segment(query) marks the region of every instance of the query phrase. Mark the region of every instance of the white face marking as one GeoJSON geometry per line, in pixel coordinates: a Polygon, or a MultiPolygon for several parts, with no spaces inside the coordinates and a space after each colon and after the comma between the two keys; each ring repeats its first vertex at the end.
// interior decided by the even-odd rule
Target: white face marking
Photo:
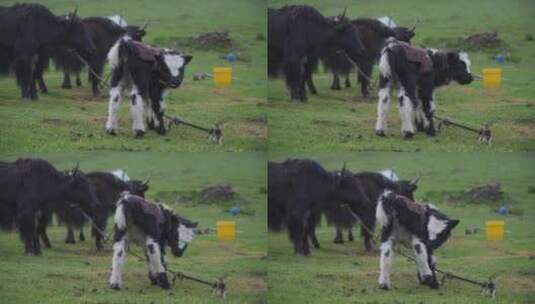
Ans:
{"type": "Polygon", "coordinates": [[[184,225],[180,224],[178,229],[179,239],[179,248],[182,249],[189,243],[193,240],[194,236],[194,232],[192,228],[189,228],[184,225]]]}
{"type": "Polygon", "coordinates": [[[429,237],[431,241],[436,239],[437,235],[444,231],[444,230],[447,226],[448,221],[446,220],[442,220],[438,219],[432,215],[431,215],[428,222],[427,226],[429,237]]]}
{"type": "Polygon", "coordinates": [[[470,60],[467,53],[465,52],[460,52],[459,55],[459,59],[464,62],[467,68],[467,72],[470,73],[471,73],[470,70],[471,61],[470,60]]]}
{"type": "Polygon", "coordinates": [[[164,56],[164,60],[172,76],[175,77],[179,76],[180,70],[184,64],[185,62],[184,58],[180,55],[176,54],[165,54],[164,56]]]}

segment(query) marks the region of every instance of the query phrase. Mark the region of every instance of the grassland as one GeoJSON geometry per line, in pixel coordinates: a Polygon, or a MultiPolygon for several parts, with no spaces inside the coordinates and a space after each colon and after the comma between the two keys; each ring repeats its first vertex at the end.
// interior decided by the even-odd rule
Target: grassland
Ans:
{"type": "MultiPolygon", "coordinates": [[[[415,0],[393,1],[384,0],[370,1],[274,1],[267,2],[269,7],[279,7],[285,4],[310,4],[327,16],[339,14],[347,6],[347,16],[356,17],[392,16],[398,25],[410,26],[419,20],[413,45],[439,48],[448,42],[477,33],[496,30],[499,38],[504,41],[504,46],[490,51],[470,51],[473,72],[481,76],[483,67],[498,67],[503,69],[503,83],[500,89],[484,89],[480,80],[466,86],[454,84],[436,91],[437,114],[478,128],[489,122],[496,141],[492,146],[477,145],[475,134],[447,126],[436,138],[429,138],[422,133],[412,140],[402,140],[400,133],[400,123],[396,104],[392,104],[389,116],[389,128],[386,139],[374,135],[376,112],[376,87],[369,100],[364,100],[356,87],[355,75],[351,76],[353,88],[340,91],[329,90],[332,75],[320,71],[313,77],[320,94],[316,96],[309,95],[309,102],[305,104],[293,104],[282,80],[268,81],[269,118],[270,134],[268,141],[270,151],[325,151],[482,151],[523,151],[535,149],[535,88],[531,82],[535,77],[535,41],[524,38],[535,28],[533,16],[535,6],[533,2],[521,0],[431,1],[415,0]],[[497,63],[492,57],[502,52],[512,60],[501,64],[497,63]]],[[[374,79],[379,77],[375,68],[374,79]]]]}
{"type": "MultiPolygon", "coordinates": [[[[208,185],[221,184],[231,184],[242,202],[246,201],[249,209],[254,211],[254,215],[240,215],[233,217],[217,202],[209,205],[181,204],[170,201],[165,202],[185,216],[198,221],[202,228],[214,228],[217,220],[235,220],[237,227],[237,241],[220,243],[214,233],[197,236],[182,258],[168,257],[169,268],[208,279],[224,277],[229,288],[229,294],[226,300],[215,298],[205,286],[187,281],[178,282],[168,292],[150,284],[146,275],[147,265],[128,253],[124,273],[124,290],[117,292],[108,287],[112,256],[111,245],[107,244],[104,252],[96,252],[93,239],[73,245],[64,244],[65,228],[54,224],[49,230],[53,248],[45,250],[41,257],[28,257],[23,254],[23,247],[16,233],[0,232],[0,296],[2,303],[201,303],[264,303],[267,289],[265,256],[267,251],[265,173],[265,155],[261,153],[159,153],[151,152],[129,153],[110,152],[106,153],[90,152],[74,154],[66,153],[40,154],[36,156],[48,159],[60,169],[71,168],[76,161],[80,161],[80,166],[84,171],[124,168],[132,178],[151,177],[148,199],[152,199],[173,191],[196,191],[208,185]]],[[[10,160],[20,156],[14,154],[2,154],[2,160],[10,160]]],[[[140,255],[142,249],[133,245],[130,250],[140,255]]]]}
{"type": "Polygon", "coordinates": [[[269,233],[268,289],[270,303],[533,303],[535,299],[535,231],[532,224],[535,217],[534,194],[527,192],[535,177],[533,170],[535,159],[532,153],[408,153],[343,153],[288,154],[276,153],[270,155],[270,159],[282,161],[287,157],[309,157],[317,160],[329,169],[339,169],[346,160],[348,168],[354,171],[392,169],[402,178],[411,178],[417,175],[422,175],[416,195],[417,200],[430,201],[451,217],[460,219],[460,223],[446,244],[436,251],[439,268],[470,278],[483,281],[495,274],[498,288],[497,298],[493,300],[480,296],[478,287],[457,281],[448,281],[437,291],[417,284],[415,264],[398,255],[394,259],[392,280],[393,290],[385,291],[378,289],[379,262],[378,251],[369,254],[364,251],[361,239],[343,245],[333,244],[334,228],[324,225],[317,232],[322,248],[313,251],[311,257],[294,257],[286,234],[269,233]],[[471,187],[500,182],[503,190],[512,198],[499,204],[512,203],[512,208],[523,215],[511,215],[504,218],[498,215],[494,206],[485,204],[471,204],[464,201],[446,201],[444,196],[435,193],[463,191],[471,187]],[[505,236],[503,241],[486,242],[484,231],[474,235],[465,235],[465,228],[472,226],[484,228],[486,220],[505,219],[505,236]]]}
{"type": "MultiPolygon", "coordinates": [[[[55,72],[53,66],[45,76],[50,93],[40,95],[40,100],[35,102],[21,102],[14,77],[0,77],[0,151],[30,151],[49,152],[93,150],[138,151],[251,151],[265,150],[267,137],[267,122],[264,110],[266,91],[266,28],[265,3],[259,0],[247,1],[240,0],[220,1],[150,1],[142,0],[108,1],[101,0],[76,2],[64,0],[40,1],[57,14],[64,14],[78,4],[80,16],[108,16],[114,14],[122,14],[130,24],[140,24],[149,21],[145,42],[163,47],[177,47],[194,55],[191,64],[187,66],[185,79],[181,88],[171,91],[168,97],[167,114],[181,117],[201,125],[210,126],[217,122],[221,124],[225,137],[224,144],[219,146],[208,143],[205,134],[187,127],[174,127],[166,137],[149,131],[143,139],[137,141],[132,135],[129,105],[124,101],[120,111],[120,134],[116,137],[107,136],[104,132],[104,125],[107,114],[107,97],[93,98],[83,75],[84,88],[69,90],[60,89],[62,74],[55,72]],[[231,66],[222,56],[232,51],[238,55],[238,61],[233,65],[234,81],[230,88],[218,88],[213,85],[212,80],[192,81],[192,74],[205,72],[211,74],[214,66],[231,66]],[[227,31],[236,44],[233,48],[200,49],[177,43],[199,34],[214,31],[227,31]]],[[[2,5],[9,5],[19,1],[2,1],[2,5]]]]}

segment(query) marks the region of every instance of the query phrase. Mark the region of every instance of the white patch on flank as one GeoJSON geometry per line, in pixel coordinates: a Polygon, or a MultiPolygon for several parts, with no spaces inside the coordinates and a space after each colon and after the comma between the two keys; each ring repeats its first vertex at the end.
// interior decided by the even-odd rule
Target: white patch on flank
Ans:
{"type": "MultiPolygon", "coordinates": [[[[118,206],[117,206],[114,218],[115,223],[119,229],[123,230],[126,229],[127,226],[126,221],[126,217],[124,213],[124,207],[122,203],[118,203],[118,206]]],[[[122,199],[122,198],[118,201],[120,202],[122,199]]]]}
{"type": "Polygon", "coordinates": [[[389,190],[385,190],[381,195],[378,200],[378,202],[376,212],[376,219],[379,224],[383,227],[387,226],[389,222],[389,220],[383,207],[383,200],[392,192],[389,190]]]}
{"type": "Polygon", "coordinates": [[[179,239],[179,248],[182,249],[189,243],[193,240],[195,233],[194,235],[194,230],[191,228],[189,228],[184,225],[180,224],[178,229],[179,239]]]}
{"type": "Polygon", "coordinates": [[[437,235],[444,231],[444,230],[447,226],[448,221],[446,220],[441,220],[436,218],[435,216],[431,215],[429,218],[427,225],[428,235],[429,233],[429,238],[431,241],[436,239],[437,235]]]}
{"type": "Polygon", "coordinates": [[[113,252],[112,265],[112,273],[110,277],[110,285],[118,285],[120,288],[122,284],[122,272],[124,264],[126,252],[126,238],[124,237],[118,241],[113,244],[113,252]]]}
{"type": "Polygon", "coordinates": [[[176,54],[164,54],[164,60],[166,64],[169,69],[172,76],[175,77],[179,76],[180,70],[184,64],[185,62],[184,58],[180,55],[176,54]]]}
{"type": "Polygon", "coordinates": [[[397,182],[399,179],[395,172],[393,170],[389,169],[384,169],[386,170],[379,171],[379,173],[390,180],[394,182],[397,182]]]}
{"type": "Polygon", "coordinates": [[[116,14],[108,17],[107,18],[116,24],[122,27],[124,27],[128,26],[128,25],[125,19],[120,15],[116,14]]]}
{"type": "Polygon", "coordinates": [[[380,249],[381,253],[380,260],[380,274],[378,282],[381,285],[386,285],[389,289],[391,286],[390,275],[391,271],[393,255],[394,254],[393,249],[393,242],[391,238],[386,241],[380,244],[380,249]]]}
{"type": "Polygon", "coordinates": [[[427,206],[431,209],[439,211],[437,210],[439,210],[438,207],[437,208],[434,204],[428,203],[427,206]]]}
{"type": "Polygon", "coordinates": [[[387,115],[389,110],[390,102],[391,101],[390,96],[391,85],[389,82],[386,87],[380,89],[378,94],[379,98],[377,108],[377,120],[375,130],[378,131],[385,131],[387,127],[387,115]],[[386,102],[383,101],[386,99],[386,102]]]}
{"type": "Polygon", "coordinates": [[[464,62],[467,68],[467,72],[470,73],[470,70],[471,62],[467,53],[465,52],[460,52],[459,55],[459,59],[464,62]]]}
{"type": "Polygon", "coordinates": [[[384,50],[383,48],[382,56],[381,54],[379,65],[379,69],[381,73],[384,77],[391,77],[391,68],[388,61],[388,53],[384,51],[387,47],[386,46],[384,50]]]}
{"type": "Polygon", "coordinates": [[[159,244],[154,241],[151,237],[147,237],[146,240],[146,244],[147,248],[146,250],[148,258],[148,260],[149,272],[154,275],[161,273],[165,273],[165,269],[162,264],[161,259],[161,255],[160,248],[159,244]],[[150,248],[148,247],[152,247],[152,254],[150,248]]]}
{"type": "Polygon", "coordinates": [[[396,23],[394,21],[391,17],[387,16],[381,16],[383,17],[379,17],[376,19],[388,27],[393,28],[397,27],[396,23]]]}

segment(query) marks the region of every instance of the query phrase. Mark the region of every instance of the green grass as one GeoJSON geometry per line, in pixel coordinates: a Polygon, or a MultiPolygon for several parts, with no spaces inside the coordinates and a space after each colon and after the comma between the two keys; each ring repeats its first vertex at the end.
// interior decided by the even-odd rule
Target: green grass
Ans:
{"type": "MultiPolygon", "coordinates": [[[[181,117],[204,126],[211,126],[216,122],[220,123],[225,136],[223,145],[213,145],[206,140],[205,134],[187,127],[173,127],[165,137],[148,131],[144,139],[136,140],[132,136],[129,104],[124,99],[120,112],[120,134],[116,137],[105,135],[104,125],[107,114],[107,96],[93,99],[83,74],[84,88],[69,90],[60,89],[62,74],[55,72],[53,66],[45,76],[50,93],[40,95],[40,100],[35,102],[21,102],[19,90],[13,77],[0,77],[0,151],[48,151],[52,152],[89,150],[142,151],[256,151],[266,149],[267,125],[264,110],[266,91],[266,40],[257,39],[258,34],[266,35],[265,2],[234,0],[222,2],[202,1],[161,1],[131,0],[111,2],[102,0],[77,2],[62,0],[39,1],[46,5],[56,14],[65,14],[78,3],[80,16],[107,16],[118,13],[122,14],[130,24],[141,24],[149,20],[148,34],[144,40],[152,45],[156,41],[167,41],[169,44],[157,46],[175,46],[174,39],[187,38],[205,32],[227,30],[239,47],[239,55],[247,57],[249,61],[237,61],[233,67],[234,83],[228,88],[215,88],[211,79],[203,81],[192,81],[193,74],[204,72],[212,74],[212,68],[218,66],[229,66],[228,62],[220,57],[232,50],[219,48],[214,51],[201,51],[178,45],[182,49],[189,52],[195,57],[187,67],[184,83],[179,89],[171,90],[167,100],[167,114],[181,117]]],[[[3,1],[4,6],[17,1],[3,1]]]]}
{"type": "Polygon", "coordinates": [[[478,288],[458,281],[448,281],[437,291],[417,284],[415,264],[398,255],[394,258],[392,281],[393,289],[389,292],[378,289],[379,258],[377,249],[371,254],[365,253],[361,238],[345,245],[333,244],[334,228],[323,225],[317,232],[322,248],[313,250],[311,257],[296,257],[285,233],[269,233],[268,291],[268,301],[274,303],[489,303],[533,303],[535,299],[535,233],[533,222],[535,215],[534,194],[528,192],[528,188],[533,185],[535,175],[531,169],[535,164],[535,155],[531,153],[420,153],[416,154],[402,153],[340,153],[297,153],[290,155],[279,153],[270,154],[270,159],[281,161],[289,157],[306,157],[315,159],[331,170],[341,168],[343,162],[347,160],[347,167],[353,171],[393,169],[402,179],[422,175],[415,197],[419,200],[430,198],[438,191],[458,191],[489,183],[500,182],[504,191],[511,198],[512,210],[524,209],[523,216],[512,215],[504,218],[496,213],[494,207],[486,204],[460,204],[438,200],[430,200],[452,218],[460,219],[460,223],[447,243],[436,251],[439,268],[470,278],[483,281],[493,274],[497,274],[498,295],[495,301],[480,296],[478,288]],[[473,235],[464,235],[465,227],[473,226],[484,228],[486,220],[504,219],[506,233],[503,241],[487,242],[483,231],[473,235]]]}
{"type": "MultiPolygon", "coordinates": [[[[104,252],[95,252],[93,239],[73,245],[63,244],[66,228],[55,225],[48,230],[53,249],[45,249],[41,257],[28,257],[23,254],[23,247],[17,233],[0,233],[0,293],[3,303],[227,303],[265,303],[267,286],[265,257],[267,252],[266,217],[265,171],[265,155],[261,153],[179,153],[175,154],[150,152],[128,153],[113,152],[107,153],[72,153],[40,154],[36,155],[48,159],[60,169],[70,168],[76,161],[80,161],[80,168],[86,171],[125,168],[132,179],[151,177],[150,188],[147,197],[153,199],[163,191],[196,191],[208,185],[221,184],[231,184],[238,195],[249,202],[249,207],[255,210],[254,216],[240,215],[233,217],[216,203],[205,205],[178,204],[171,201],[165,201],[176,211],[193,220],[199,221],[200,228],[215,227],[217,220],[235,220],[237,227],[237,241],[220,243],[215,234],[196,236],[183,258],[168,257],[169,268],[212,280],[222,276],[226,277],[229,293],[225,302],[211,295],[209,288],[189,281],[178,282],[168,292],[150,284],[147,277],[147,265],[127,253],[124,275],[124,290],[117,292],[108,287],[112,256],[111,245],[107,243],[104,252]]],[[[3,153],[2,160],[12,160],[20,155],[3,153]]],[[[138,254],[142,252],[140,247],[132,245],[131,250],[138,254]]],[[[109,220],[108,231],[112,225],[109,220]]]]}
{"type": "MultiPolygon", "coordinates": [[[[442,47],[442,44],[424,45],[430,41],[450,42],[458,38],[485,31],[497,30],[499,38],[504,40],[508,52],[519,61],[500,64],[491,58],[499,52],[471,51],[472,71],[481,76],[483,67],[499,67],[503,69],[503,83],[500,89],[484,89],[480,80],[466,86],[455,84],[436,90],[437,114],[478,128],[489,122],[495,139],[493,146],[476,145],[476,135],[453,127],[447,127],[433,139],[420,132],[413,140],[401,139],[398,105],[393,101],[389,112],[387,138],[380,138],[374,135],[376,112],[376,87],[372,92],[372,97],[366,101],[361,97],[360,90],[355,88],[355,76],[351,77],[353,88],[340,91],[329,90],[332,76],[321,71],[313,76],[320,95],[314,96],[310,95],[308,104],[297,104],[290,102],[289,95],[282,79],[268,81],[269,110],[268,115],[270,131],[268,141],[270,151],[405,151],[456,151],[460,152],[481,151],[526,151],[535,149],[535,109],[534,104],[535,88],[531,83],[535,76],[535,41],[525,41],[525,35],[535,28],[535,22],[532,17],[535,7],[533,2],[521,0],[431,1],[416,0],[394,1],[311,1],[269,1],[269,7],[277,7],[291,3],[311,4],[327,16],[339,14],[347,6],[347,15],[351,17],[391,15],[398,25],[410,26],[420,18],[413,44],[418,46],[442,47]]],[[[378,78],[376,67],[373,78],[378,78]]]]}

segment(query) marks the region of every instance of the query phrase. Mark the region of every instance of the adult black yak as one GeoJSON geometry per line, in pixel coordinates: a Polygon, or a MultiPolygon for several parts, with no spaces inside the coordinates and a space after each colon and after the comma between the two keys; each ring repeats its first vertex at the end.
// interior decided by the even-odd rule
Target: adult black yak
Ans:
{"type": "MultiPolygon", "coordinates": [[[[281,163],[269,162],[268,167],[268,226],[270,230],[277,231],[287,227],[290,238],[294,245],[294,254],[305,255],[310,255],[309,242],[309,236],[314,246],[318,247],[319,243],[315,237],[314,230],[324,204],[346,203],[353,212],[360,214],[362,209],[374,208],[373,204],[368,199],[360,185],[356,183],[351,173],[344,169],[337,173],[332,173],[325,170],[321,165],[314,161],[305,159],[293,159],[281,163]]],[[[361,217],[365,225],[371,226],[373,223],[366,222],[369,218],[361,217]]]]}
{"type": "Polygon", "coordinates": [[[136,137],[144,136],[145,130],[144,118],[146,119],[149,129],[155,129],[160,134],[165,134],[166,128],[164,123],[165,97],[167,90],[177,88],[181,85],[184,77],[185,67],[193,59],[191,55],[184,54],[176,50],[161,48],[155,48],[133,40],[127,36],[119,39],[109,52],[108,57],[112,70],[110,96],[108,110],[108,118],[106,124],[106,132],[111,135],[116,135],[118,127],[118,120],[117,113],[119,108],[123,90],[130,89],[131,107],[131,112],[133,123],[133,132],[136,137]]]}
{"type": "Polygon", "coordinates": [[[197,222],[192,222],[175,213],[165,205],[154,204],[145,200],[141,197],[125,193],[117,203],[117,208],[115,214],[115,223],[112,268],[110,279],[110,287],[118,291],[122,286],[122,273],[128,246],[131,242],[143,246],[149,270],[148,275],[151,284],[159,286],[164,289],[169,289],[170,285],[166,274],[165,251],[166,246],[169,246],[174,256],[181,257],[194,237],[194,230],[197,226],[197,222]]]}
{"type": "Polygon", "coordinates": [[[413,194],[417,189],[418,179],[410,181],[407,180],[393,181],[381,174],[376,172],[361,172],[353,175],[354,182],[362,188],[370,204],[363,207],[357,206],[359,213],[352,214],[346,207],[338,203],[332,204],[324,204],[322,210],[325,215],[328,222],[334,224],[336,227],[335,243],[343,243],[342,229],[352,227],[359,222],[355,217],[356,214],[361,222],[361,234],[364,239],[364,244],[367,251],[372,250],[372,243],[373,233],[375,229],[375,221],[376,207],[379,197],[387,190],[397,194],[402,195],[414,200],[413,194]],[[366,226],[362,223],[367,223],[366,226]]]}
{"type": "Polygon", "coordinates": [[[326,18],[314,8],[305,5],[297,6],[292,5],[276,9],[268,9],[268,75],[274,77],[283,71],[287,85],[290,89],[291,99],[295,101],[307,101],[305,82],[310,76],[314,62],[312,59],[317,57],[322,50],[329,48],[342,49],[351,58],[356,61],[363,51],[363,46],[355,29],[345,17],[345,12],[335,20],[326,18]]]}
{"type": "MultiPolygon", "coordinates": [[[[86,174],[86,178],[90,184],[100,203],[94,210],[92,220],[98,229],[92,227],[92,234],[95,238],[95,243],[97,250],[103,250],[103,236],[100,231],[106,231],[107,221],[109,217],[115,210],[115,205],[121,194],[125,191],[138,196],[143,197],[148,188],[148,181],[143,182],[138,180],[124,181],[120,179],[111,173],[105,172],[91,172],[86,174]]],[[[88,219],[81,213],[79,209],[70,205],[77,202],[69,202],[65,204],[59,204],[55,211],[59,220],[67,225],[67,236],[64,242],[74,244],[75,242],[74,233],[73,229],[79,229],[79,235],[80,241],[86,240],[83,232],[83,227],[88,219]]],[[[41,238],[47,247],[51,246],[46,235],[46,231],[40,231],[41,238]]]]}
{"type": "Polygon", "coordinates": [[[91,215],[93,211],[99,204],[98,199],[84,175],[78,171],[78,167],[66,173],[59,172],[48,161],[40,159],[19,159],[12,163],[0,163],[0,188],[4,190],[0,191],[0,223],[3,228],[11,229],[15,223],[25,244],[25,253],[29,255],[37,255],[41,254],[38,231],[43,227],[36,227],[36,221],[41,225],[47,224],[39,218],[44,214],[48,214],[54,207],[54,202],[64,202],[69,201],[78,203],[82,210],[91,215]]]}
{"type": "MultiPolygon", "coordinates": [[[[357,74],[358,76],[358,81],[361,85],[361,92],[363,97],[369,97],[369,92],[370,78],[372,73],[373,67],[378,61],[380,57],[381,51],[385,44],[386,39],[390,37],[395,37],[396,39],[410,43],[415,34],[415,28],[398,27],[390,28],[377,19],[365,18],[359,18],[352,21],[351,23],[357,30],[364,47],[364,51],[355,63],[358,68],[357,74]]],[[[346,87],[350,87],[349,74],[355,69],[354,65],[343,51],[339,50],[332,50],[324,53],[321,59],[326,69],[333,72],[333,81],[331,87],[334,90],[341,90],[340,79],[342,75],[346,77],[345,83],[346,87]]]]}
{"type": "Polygon", "coordinates": [[[417,276],[420,283],[435,289],[439,287],[435,272],[436,260],[432,253],[450,238],[451,230],[458,225],[459,220],[451,219],[439,211],[435,206],[428,204],[424,205],[417,203],[412,200],[388,191],[381,195],[377,208],[376,217],[382,229],[381,242],[380,274],[378,282],[381,289],[391,289],[390,273],[395,248],[400,243],[405,246],[413,249],[417,267],[417,276]]]}
{"type": "Polygon", "coordinates": [[[416,131],[414,124],[415,119],[418,131],[425,131],[430,136],[436,135],[432,117],[435,109],[434,98],[434,89],[440,86],[447,85],[453,80],[462,85],[471,83],[473,78],[470,72],[470,61],[467,53],[460,51],[440,51],[432,49],[423,49],[414,47],[406,43],[390,38],[382,52],[379,65],[380,71],[379,96],[377,111],[377,120],[375,128],[377,136],[384,136],[387,123],[387,115],[390,103],[390,94],[394,84],[399,84],[399,110],[401,121],[401,133],[406,138],[412,138],[416,131]]]}
{"type": "Polygon", "coordinates": [[[89,56],[94,50],[94,46],[85,27],[76,14],[76,10],[64,18],[56,16],[44,6],[39,4],[17,4],[10,7],[0,7],[0,48],[4,54],[8,54],[9,60],[15,71],[17,81],[21,88],[21,99],[37,99],[37,95],[35,83],[35,69],[39,52],[48,47],[62,45],[73,48],[82,55],[89,56]]]}
{"type": "MultiPolygon", "coordinates": [[[[105,64],[107,60],[107,55],[112,46],[116,43],[118,39],[124,35],[128,35],[134,40],[141,41],[146,32],[146,25],[142,27],[134,26],[121,27],[113,21],[108,18],[102,17],[87,17],[82,20],[95,46],[95,51],[89,58],[85,58],[84,61],[80,60],[79,55],[64,47],[56,47],[48,51],[50,56],[53,60],[57,69],[62,70],[64,74],[63,82],[61,87],[68,89],[72,88],[70,75],[74,74],[76,78],[76,86],[81,86],[82,84],[80,77],[80,73],[86,66],[84,62],[85,61],[89,64],[88,71],[88,78],[92,86],[92,94],[97,97],[100,93],[99,86],[105,64]]],[[[43,75],[42,70],[38,79],[39,83],[45,83],[42,79],[43,75]]]]}

